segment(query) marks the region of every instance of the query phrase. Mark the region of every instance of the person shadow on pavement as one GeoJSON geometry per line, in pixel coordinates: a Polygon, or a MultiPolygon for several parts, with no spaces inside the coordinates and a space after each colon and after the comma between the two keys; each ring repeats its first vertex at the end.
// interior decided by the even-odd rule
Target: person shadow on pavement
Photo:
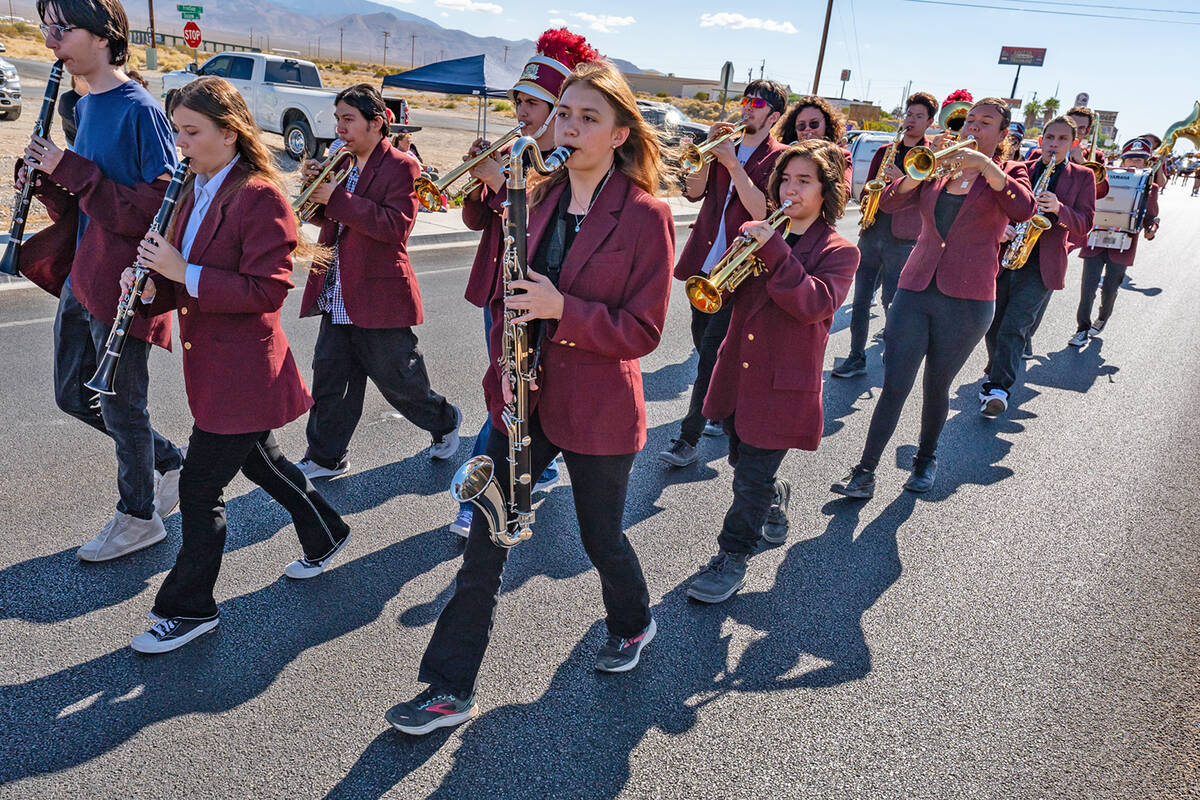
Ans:
{"type": "Polygon", "coordinates": [[[112,652],[23,683],[0,686],[0,726],[5,732],[5,755],[0,761],[0,784],[77,767],[109,752],[158,722],[194,713],[221,713],[239,706],[262,694],[301,653],[352,632],[377,620],[383,609],[412,579],[424,574],[455,555],[442,527],[418,534],[327,571],[319,580],[296,583],[282,577],[262,589],[221,602],[222,625],[213,633],[176,652],[147,658],[134,653],[124,641],[112,652]],[[270,635],[262,635],[258,624],[270,619],[270,635]]]}
{"type": "Polygon", "coordinates": [[[686,599],[689,579],[672,589],[654,609],[659,632],[634,671],[621,675],[596,674],[591,663],[605,635],[603,621],[594,624],[558,668],[546,691],[536,701],[487,708],[486,681],[480,717],[451,733],[444,730],[417,739],[388,729],[373,740],[342,780],[327,793],[326,800],[383,797],[454,739],[458,741],[451,768],[430,797],[569,797],[581,800],[606,800],[622,794],[630,778],[632,753],[651,731],[677,738],[693,730],[707,706],[731,695],[825,688],[864,677],[871,669],[870,651],[863,634],[861,618],[902,573],[895,533],[915,508],[912,496],[898,497],[855,538],[861,507],[830,503],[822,511],[831,517],[824,534],[791,545],[770,588],[743,592],[721,605],[705,606],[686,599]],[[746,628],[762,634],[744,646],[746,628]]]}
{"type": "Polygon", "coordinates": [[[1067,346],[1057,352],[1049,353],[1044,357],[1036,357],[1037,364],[1027,368],[1024,375],[1024,383],[1076,392],[1083,394],[1088,392],[1098,379],[1107,378],[1111,384],[1120,367],[1106,362],[1102,354],[1103,338],[1091,338],[1083,349],[1067,346]]]}

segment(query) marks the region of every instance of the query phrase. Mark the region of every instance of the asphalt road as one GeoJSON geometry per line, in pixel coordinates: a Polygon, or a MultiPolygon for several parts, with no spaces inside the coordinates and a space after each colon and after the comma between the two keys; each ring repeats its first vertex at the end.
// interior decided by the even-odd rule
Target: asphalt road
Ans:
{"type": "MultiPolygon", "coordinates": [[[[73,554],[112,514],[115,469],[111,443],[54,408],[50,364],[54,300],[35,290],[0,292],[0,450],[6,457],[0,480],[0,798],[520,798],[781,797],[846,798],[1177,798],[1198,796],[1200,752],[1200,536],[1200,424],[1197,420],[1200,202],[1174,186],[1163,196],[1163,232],[1143,249],[1107,331],[1082,351],[1069,349],[1079,265],[1050,307],[1013,410],[1000,421],[979,418],[974,397],[984,357],[977,351],[958,379],[934,491],[921,499],[900,490],[916,438],[919,392],[911,399],[879,473],[879,494],[866,504],[834,499],[827,487],[857,460],[882,376],[877,346],[869,352],[869,376],[825,385],[826,437],[817,453],[790,453],[781,472],[794,483],[789,541],[754,558],[745,590],[724,605],[705,608],[685,600],[686,583],[711,554],[731,489],[723,439],[705,439],[699,464],[669,472],[654,459],[676,430],[694,369],[685,302],[677,285],[662,346],[643,361],[651,440],[635,465],[625,520],[647,575],[660,632],[635,672],[600,676],[590,666],[603,636],[598,583],[577,539],[569,486],[554,489],[539,507],[535,538],[513,550],[479,692],[482,717],[458,730],[412,740],[387,728],[382,712],[416,692],[415,668],[454,579],[459,541],[444,528],[455,511],[445,489],[471,438],[450,463],[431,465],[422,453],[429,437],[394,415],[373,389],[352,448],[352,472],[323,488],[356,533],[329,573],[300,585],[280,576],[299,550],[285,513],[241,477],[228,489],[229,540],[218,592],[223,621],[218,631],[174,654],[146,659],[128,649],[180,544],[179,514],[167,519],[168,542],[111,564],[82,565],[73,554]]],[[[482,422],[480,314],[461,299],[470,251],[443,248],[417,255],[427,319],[419,332],[434,385],[462,406],[468,432],[482,422]]],[[[177,355],[153,354],[152,413],[158,429],[181,441],[190,428],[177,355]]],[[[284,325],[306,373],[317,323],[296,318],[299,293],[292,292],[284,325]]],[[[849,347],[846,309],[837,316],[825,367],[849,347]]],[[[304,446],[302,420],[279,432],[284,451],[299,458],[304,446]]]]}

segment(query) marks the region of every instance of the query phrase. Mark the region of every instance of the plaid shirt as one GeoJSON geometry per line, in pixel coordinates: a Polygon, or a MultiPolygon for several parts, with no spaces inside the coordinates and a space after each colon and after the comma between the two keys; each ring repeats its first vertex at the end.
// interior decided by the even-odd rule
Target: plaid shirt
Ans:
{"type": "MultiPolygon", "coordinates": [[[[334,246],[333,261],[325,274],[325,280],[322,291],[317,300],[317,307],[330,315],[332,323],[344,325],[353,324],[345,309],[339,272],[339,249],[336,241],[340,239],[344,226],[339,223],[337,238],[334,246]]],[[[353,194],[359,178],[359,172],[356,165],[348,175],[345,185],[346,192],[353,194]]]]}

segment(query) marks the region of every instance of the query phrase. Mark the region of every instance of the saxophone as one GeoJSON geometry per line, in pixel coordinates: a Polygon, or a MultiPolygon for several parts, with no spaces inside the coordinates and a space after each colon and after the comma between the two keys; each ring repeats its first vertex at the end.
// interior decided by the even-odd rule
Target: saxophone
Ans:
{"type": "MultiPolygon", "coordinates": [[[[1021,269],[1027,261],[1040,235],[1052,226],[1050,220],[1042,214],[1036,214],[1029,220],[1016,225],[1016,233],[1010,242],[999,264],[1005,269],[1012,270],[1021,269]]],[[[1035,197],[1047,191],[1050,179],[1056,167],[1057,157],[1053,155],[1034,188],[1035,197]]]]}
{"type": "MultiPolygon", "coordinates": [[[[501,370],[501,381],[508,381],[514,398],[505,406],[502,416],[509,443],[509,478],[507,495],[501,489],[493,460],[485,455],[472,458],[460,466],[452,481],[451,494],[458,503],[470,502],[487,518],[491,540],[499,547],[509,548],[531,537],[534,514],[532,510],[531,439],[529,432],[530,410],[530,386],[537,368],[527,324],[513,321],[524,312],[505,308],[502,334],[502,351],[498,359],[501,370]]],[[[504,204],[505,239],[502,263],[505,299],[513,295],[512,282],[527,279],[527,231],[528,211],[525,173],[527,166],[541,174],[548,174],[563,166],[574,150],[568,147],[558,147],[543,160],[535,138],[522,136],[513,144],[506,173],[507,198],[504,204]]]]}
{"type": "Polygon", "coordinates": [[[901,126],[898,130],[894,139],[887,147],[875,179],[867,182],[864,187],[867,195],[862,204],[862,215],[860,221],[860,226],[864,231],[874,224],[882,193],[887,185],[884,177],[887,166],[894,162],[896,151],[900,142],[907,130],[906,127],[901,126]]]}

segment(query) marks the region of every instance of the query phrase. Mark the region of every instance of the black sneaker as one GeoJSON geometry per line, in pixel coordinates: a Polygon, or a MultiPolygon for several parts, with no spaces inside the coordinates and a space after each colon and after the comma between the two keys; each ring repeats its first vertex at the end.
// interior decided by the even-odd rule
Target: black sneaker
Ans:
{"type": "Polygon", "coordinates": [[[873,496],[875,488],[875,476],[874,471],[858,465],[839,483],[831,485],[831,492],[855,499],[869,499],[873,496]]]}
{"type": "Polygon", "coordinates": [[[786,541],[789,525],[787,513],[790,500],[791,484],[786,480],[780,479],[775,482],[773,502],[768,512],[766,521],[763,528],[762,539],[772,545],[780,545],[786,541]]]}
{"type": "Polygon", "coordinates": [[[718,603],[723,602],[744,586],[748,556],[729,553],[721,550],[690,584],[686,595],[703,603],[718,603]]]}
{"type": "Polygon", "coordinates": [[[597,671],[616,673],[632,670],[639,662],[642,649],[654,638],[656,631],[656,623],[653,616],[648,626],[639,634],[632,638],[625,638],[609,635],[605,643],[598,652],[594,666],[597,671]]]}
{"type": "Polygon", "coordinates": [[[904,489],[916,493],[924,493],[932,489],[936,476],[937,468],[936,457],[914,457],[911,477],[904,485],[904,489]]]}
{"type": "Polygon", "coordinates": [[[130,645],[134,651],[147,654],[159,654],[169,652],[179,648],[202,635],[216,628],[219,623],[219,617],[203,620],[175,617],[161,619],[149,630],[133,638],[130,645]]]}
{"type": "Polygon", "coordinates": [[[863,375],[867,374],[867,369],[865,359],[863,355],[852,354],[830,372],[833,377],[846,378],[863,375]]]}
{"type": "Polygon", "coordinates": [[[451,692],[430,686],[410,701],[396,705],[385,713],[385,717],[392,726],[403,733],[416,736],[424,735],[438,728],[455,726],[478,715],[478,708],[474,695],[464,700],[457,697],[451,692]]]}
{"type": "Polygon", "coordinates": [[[658,459],[672,467],[684,467],[694,463],[700,458],[696,447],[680,439],[673,439],[669,448],[659,453],[658,459]]]}

